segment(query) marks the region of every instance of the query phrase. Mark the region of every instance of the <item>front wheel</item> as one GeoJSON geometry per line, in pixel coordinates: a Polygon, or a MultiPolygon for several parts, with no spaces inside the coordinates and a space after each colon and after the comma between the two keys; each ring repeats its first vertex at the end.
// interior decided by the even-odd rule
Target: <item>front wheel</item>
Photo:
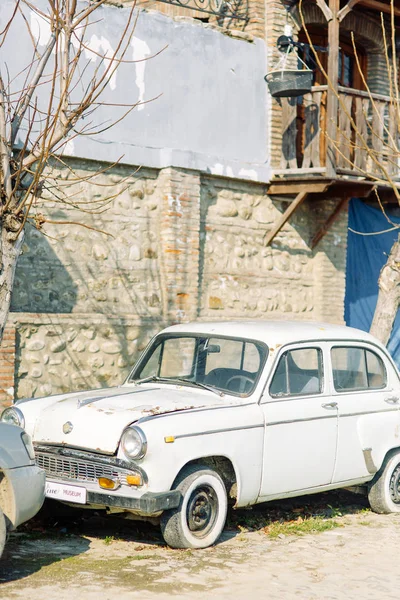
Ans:
{"type": "Polygon", "coordinates": [[[2,555],[6,540],[6,533],[7,535],[5,517],[1,508],[0,509],[0,557],[2,555]]]}
{"type": "Polygon", "coordinates": [[[182,493],[182,498],[178,508],[163,512],[161,519],[161,530],[165,541],[171,548],[205,548],[215,543],[221,534],[225,524],[227,512],[227,495],[225,486],[220,476],[214,471],[202,465],[191,465],[184,468],[174,487],[182,493]]]}
{"type": "Polygon", "coordinates": [[[386,459],[383,469],[377,475],[370,486],[368,497],[371,507],[374,512],[385,514],[400,512],[400,451],[396,451],[386,459]]]}

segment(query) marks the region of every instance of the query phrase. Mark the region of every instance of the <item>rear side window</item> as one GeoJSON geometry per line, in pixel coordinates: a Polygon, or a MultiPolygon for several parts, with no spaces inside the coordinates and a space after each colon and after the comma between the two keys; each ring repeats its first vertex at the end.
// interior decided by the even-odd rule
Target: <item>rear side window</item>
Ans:
{"type": "Polygon", "coordinates": [[[270,386],[269,392],[272,397],[318,394],[322,392],[323,382],[322,353],[320,349],[316,348],[302,348],[300,349],[286,351],[281,357],[278,364],[270,386]]]}
{"type": "Polygon", "coordinates": [[[331,353],[334,385],[337,392],[344,391],[370,389],[383,389],[386,385],[387,379],[385,366],[381,358],[375,353],[364,348],[354,347],[333,347],[331,353]]]}

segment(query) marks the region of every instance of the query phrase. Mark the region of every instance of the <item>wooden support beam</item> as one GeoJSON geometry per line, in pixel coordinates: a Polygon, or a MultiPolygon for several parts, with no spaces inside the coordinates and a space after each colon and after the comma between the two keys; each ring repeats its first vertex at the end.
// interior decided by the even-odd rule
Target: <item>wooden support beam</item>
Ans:
{"type": "Polygon", "coordinates": [[[365,198],[369,197],[377,186],[372,183],[370,184],[354,183],[342,181],[343,185],[338,184],[331,187],[326,193],[312,195],[313,201],[319,202],[334,199],[340,200],[346,198],[352,197],[361,198],[365,198]]]}
{"type": "Polygon", "coordinates": [[[313,182],[309,180],[304,182],[293,182],[287,183],[283,181],[281,183],[275,182],[270,185],[267,191],[268,195],[287,195],[299,194],[300,192],[317,193],[322,193],[326,191],[333,182],[333,181],[313,183],[313,182]]]}
{"type": "Polygon", "coordinates": [[[314,249],[329,230],[332,225],[337,218],[347,205],[351,197],[352,196],[348,196],[340,200],[333,212],[327,220],[323,226],[317,233],[312,240],[311,245],[311,249],[314,249]]]}
{"type": "Polygon", "coordinates": [[[349,0],[345,6],[341,9],[339,10],[338,15],[338,19],[340,23],[345,17],[351,11],[354,6],[360,2],[360,0],[349,0]]]}
{"type": "Polygon", "coordinates": [[[270,245],[275,237],[286,223],[295,211],[304,201],[308,197],[308,192],[303,191],[298,194],[294,200],[289,206],[285,212],[281,216],[281,217],[266,237],[266,246],[270,245]]]}
{"type": "MultiPolygon", "coordinates": [[[[360,0],[360,4],[365,7],[372,10],[376,10],[384,13],[391,14],[391,8],[390,3],[387,4],[379,0],[360,0]]],[[[393,7],[394,16],[399,17],[400,15],[400,8],[393,7]]],[[[396,5],[398,3],[395,1],[396,5]]]]}
{"type": "Polygon", "coordinates": [[[336,159],[337,153],[335,143],[337,136],[338,102],[337,91],[338,87],[339,49],[339,27],[338,12],[340,8],[340,0],[329,0],[329,7],[333,14],[333,18],[328,24],[328,46],[329,50],[328,61],[328,76],[331,83],[328,88],[327,94],[326,145],[326,175],[329,177],[335,177],[336,173],[336,159]]]}
{"type": "Polygon", "coordinates": [[[318,6],[324,15],[327,22],[331,21],[333,19],[333,15],[331,10],[324,0],[316,0],[316,2],[318,6]]]}

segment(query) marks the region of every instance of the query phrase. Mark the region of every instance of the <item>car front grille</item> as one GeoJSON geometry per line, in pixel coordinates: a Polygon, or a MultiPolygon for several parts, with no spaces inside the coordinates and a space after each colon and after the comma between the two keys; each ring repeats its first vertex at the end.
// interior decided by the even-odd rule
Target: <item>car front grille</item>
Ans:
{"type": "Polygon", "coordinates": [[[85,482],[97,482],[98,478],[104,477],[117,480],[123,485],[127,485],[126,476],[129,473],[112,465],[101,464],[79,458],[80,459],[69,457],[61,456],[40,451],[35,451],[36,464],[45,471],[47,477],[54,479],[66,480],[85,482]]]}

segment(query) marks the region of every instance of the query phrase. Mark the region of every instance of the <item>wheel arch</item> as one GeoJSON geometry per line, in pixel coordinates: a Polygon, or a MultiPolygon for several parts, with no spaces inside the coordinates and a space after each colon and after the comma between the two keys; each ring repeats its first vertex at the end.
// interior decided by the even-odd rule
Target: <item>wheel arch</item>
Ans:
{"type": "Polygon", "coordinates": [[[182,472],[187,466],[194,465],[204,465],[217,472],[223,481],[227,492],[228,501],[232,504],[236,504],[238,499],[238,486],[239,484],[236,470],[231,460],[225,456],[219,455],[214,455],[210,456],[204,456],[193,459],[185,463],[177,474],[172,487],[174,487],[182,472]]]}
{"type": "Polygon", "coordinates": [[[400,446],[395,447],[391,448],[385,452],[387,453],[384,455],[380,465],[374,476],[368,483],[368,488],[372,488],[371,487],[377,480],[385,469],[387,463],[394,454],[400,453],[400,446]]]}

